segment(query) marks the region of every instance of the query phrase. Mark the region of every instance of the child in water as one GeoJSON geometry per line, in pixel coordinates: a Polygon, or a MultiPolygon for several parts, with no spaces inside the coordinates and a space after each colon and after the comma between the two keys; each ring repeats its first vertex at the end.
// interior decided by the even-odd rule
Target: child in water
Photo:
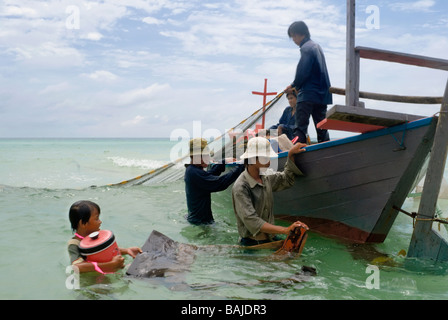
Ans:
{"type": "Polygon", "coordinates": [[[69,218],[73,231],[75,231],[75,235],[68,243],[68,252],[72,266],[76,266],[80,273],[96,271],[102,273],[116,272],[118,270],[124,267],[124,258],[121,256],[127,254],[135,258],[137,254],[142,252],[141,248],[135,247],[125,248],[119,248],[121,255],[115,255],[110,262],[96,263],[87,262],[80,252],[78,246],[82,239],[92,233],[92,232],[99,231],[102,222],[99,218],[100,212],[100,208],[96,203],[89,201],[78,201],[71,206],[69,212],[69,218]]]}

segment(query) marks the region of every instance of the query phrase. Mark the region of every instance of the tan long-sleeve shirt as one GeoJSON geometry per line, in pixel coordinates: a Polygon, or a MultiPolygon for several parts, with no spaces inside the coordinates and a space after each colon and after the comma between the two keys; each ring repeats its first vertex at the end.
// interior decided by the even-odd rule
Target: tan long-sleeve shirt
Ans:
{"type": "Polygon", "coordinates": [[[255,179],[251,177],[247,170],[242,173],[236,181],[232,189],[232,195],[234,211],[236,216],[239,234],[242,239],[248,237],[260,240],[269,238],[269,235],[259,232],[264,223],[274,224],[273,203],[273,192],[281,191],[290,187],[294,184],[295,176],[303,174],[289,157],[288,158],[283,172],[278,172],[274,174],[262,176],[262,184],[258,183],[255,179]]]}

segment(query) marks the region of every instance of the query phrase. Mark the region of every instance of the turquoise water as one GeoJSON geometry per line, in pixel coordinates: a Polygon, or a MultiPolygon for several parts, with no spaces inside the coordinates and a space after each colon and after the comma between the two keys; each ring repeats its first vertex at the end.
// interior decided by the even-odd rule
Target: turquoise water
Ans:
{"type": "MultiPolygon", "coordinates": [[[[398,254],[401,249],[407,250],[412,232],[412,220],[404,215],[399,215],[386,241],[376,246],[356,246],[310,233],[302,256],[297,259],[274,260],[269,251],[248,252],[234,247],[238,237],[229,191],[213,194],[213,208],[216,224],[208,227],[191,226],[183,217],[187,214],[183,180],[130,187],[105,187],[105,185],[122,181],[142,174],[168,162],[170,150],[176,144],[166,139],[0,139],[0,248],[2,255],[0,262],[0,299],[174,299],[179,300],[204,299],[310,299],[314,300],[357,299],[447,299],[447,265],[428,262],[407,260],[398,254]],[[111,230],[115,233],[119,247],[142,246],[152,231],[156,230],[179,242],[211,247],[198,250],[189,271],[175,277],[157,278],[143,280],[126,277],[123,271],[113,275],[101,276],[94,274],[81,275],[80,289],[70,288],[70,272],[65,272],[69,262],[65,244],[72,236],[68,219],[68,210],[71,204],[82,199],[92,200],[101,206],[102,228],[111,230]],[[370,268],[371,261],[385,253],[390,259],[374,273],[370,268]],[[304,265],[316,268],[318,275],[305,277],[297,274],[304,265]],[[377,274],[376,287],[369,289],[369,276],[377,274]]],[[[417,211],[419,198],[409,198],[403,208],[408,211],[417,211]]],[[[448,214],[448,200],[439,200],[438,207],[443,216],[448,214]]],[[[179,165],[169,170],[182,171],[183,167],[179,165]]],[[[126,257],[126,264],[130,264],[133,259],[126,257]]]]}

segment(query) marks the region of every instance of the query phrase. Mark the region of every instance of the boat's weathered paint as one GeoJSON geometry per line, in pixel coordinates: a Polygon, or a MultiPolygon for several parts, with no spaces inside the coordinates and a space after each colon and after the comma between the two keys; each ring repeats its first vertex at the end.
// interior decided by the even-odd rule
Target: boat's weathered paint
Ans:
{"type": "MultiPolygon", "coordinates": [[[[397,210],[393,209],[394,206],[400,208],[413,187],[418,176],[432,147],[437,118],[426,118],[421,120],[352,137],[308,146],[305,152],[296,156],[296,164],[306,176],[297,178],[292,188],[274,194],[275,202],[274,211],[278,218],[289,220],[300,220],[308,225],[312,231],[360,243],[372,242],[379,243],[384,241],[397,215],[397,210]]],[[[286,153],[279,155],[278,164],[280,171],[283,167],[286,159],[286,153]]]]}

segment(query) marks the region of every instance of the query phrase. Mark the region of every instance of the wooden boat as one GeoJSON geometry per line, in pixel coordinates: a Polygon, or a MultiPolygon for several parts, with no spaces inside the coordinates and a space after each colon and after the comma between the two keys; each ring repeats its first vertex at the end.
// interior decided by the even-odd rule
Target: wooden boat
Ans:
{"type": "MultiPolygon", "coordinates": [[[[430,157],[428,172],[432,172],[430,179],[435,176],[439,176],[443,167],[442,160],[446,152],[448,141],[445,127],[448,98],[448,83],[444,98],[408,97],[360,92],[360,59],[362,58],[448,71],[448,60],[363,47],[355,47],[355,0],[347,0],[347,17],[346,88],[343,93],[346,97],[345,106],[334,106],[327,114],[327,119],[320,123],[321,128],[359,132],[360,135],[307,147],[307,151],[296,156],[295,161],[306,177],[297,178],[292,188],[274,194],[275,202],[274,211],[278,218],[294,221],[298,219],[307,224],[312,231],[360,243],[380,243],[384,241],[406,197],[424,174],[426,160],[430,157]],[[359,97],[404,103],[432,104],[442,102],[440,117],[425,118],[419,120],[409,115],[365,109],[359,97]]],[[[430,217],[434,215],[432,206],[440,185],[437,178],[428,183],[428,211],[423,215],[430,217]]],[[[448,242],[437,239],[437,243],[442,242],[446,260],[448,260],[448,242]]],[[[278,165],[280,171],[286,160],[286,153],[279,156],[278,165]]],[[[438,246],[433,246],[434,258],[440,250],[438,246]]],[[[419,243],[427,243],[431,237],[419,233],[427,238],[419,243]]],[[[433,223],[428,221],[429,229],[433,223]]],[[[421,251],[429,251],[421,247],[421,251]]]]}
{"type": "MultiPolygon", "coordinates": [[[[305,152],[296,156],[295,163],[306,176],[297,178],[292,188],[274,194],[274,212],[278,218],[291,221],[300,220],[308,225],[311,231],[359,243],[380,243],[385,240],[398,213],[406,198],[425,173],[426,164],[432,149],[446,149],[446,134],[440,130],[439,119],[443,117],[448,99],[448,84],[444,98],[422,97],[412,97],[359,92],[360,58],[371,59],[448,71],[448,60],[363,47],[354,47],[355,0],[347,0],[347,64],[346,89],[331,88],[332,93],[346,95],[346,106],[336,105],[327,112],[327,119],[318,124],[318,128],[356,132],[361,134],[352,137],[308,146],[305,152]],[[406,114],[368,109],[359,101],[360,97],[371,99],[406,103],[429,104],[442,103],[441,116],[426,118],[406,114]],[[437,136],[442,137],[438,143],[434,142],[437,136]]],[[[286,161],[286,152],[279,155],[277,167],[282,170],[286,161]]]]}
{"type": "MultiPolygon", "coordinates": [[[[306,147],[306,152],[296,155],[295,162],[306,176],[297,178],[293,187],[274,194],[275,202],[274,211],[278,218],[292,221],[299,220],[307,224],[312,231],[360,243],[379,243],[384,241],[398,213],[395,208],[400,208],[410,191],[414,188],[426,160],[433,144],[437,118],[426,118],[420,120],[347,138],[314,145],[306,147]]],[[[283,169],[287,154],[280,153],[278,163],[279,170],[283,169]]]]}

